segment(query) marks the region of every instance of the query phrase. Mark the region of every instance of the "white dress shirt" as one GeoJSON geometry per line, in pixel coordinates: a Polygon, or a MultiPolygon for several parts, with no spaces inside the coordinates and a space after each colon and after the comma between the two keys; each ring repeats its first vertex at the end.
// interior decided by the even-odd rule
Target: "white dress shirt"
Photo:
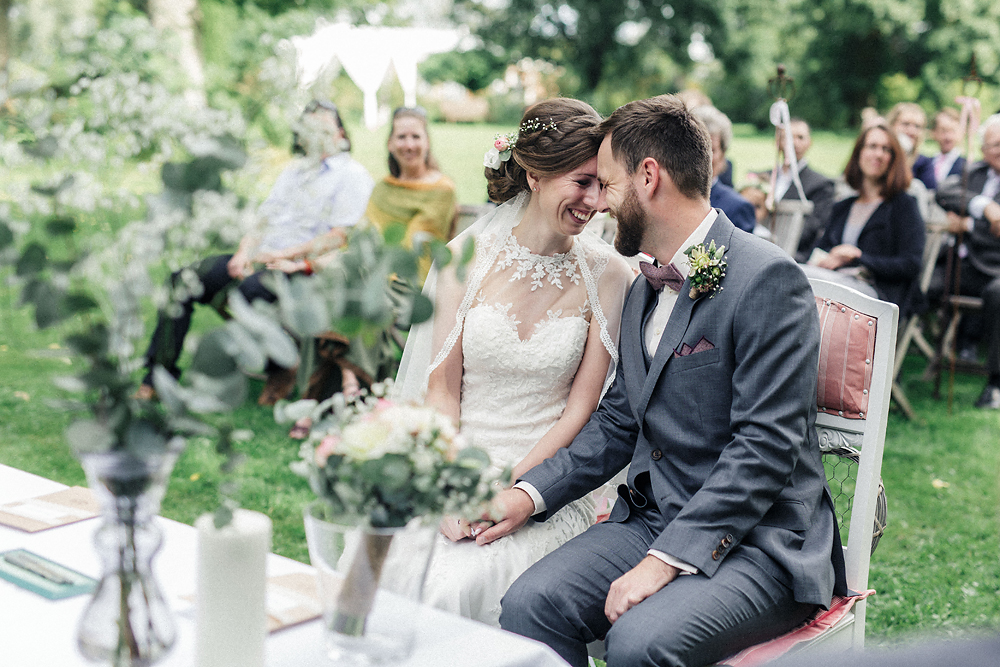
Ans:
{"type": "Polygon", "coordinates": [[[952,168],[955,162],[961,154],[961,150],[957,147],[946,153],[941,153],[934,158],[934,165],[935,181],[939,186],[945,180],[952,168]]]}
{"type": "Polygon", "coordinates": [[[1000,174],[991,167],[988,171],[987,179],[985,183],[981,194],[974,197],[968,202],[968,214],[974,218],[979,218],[983,217],[986,206],[992,202],[1000,190],[1000,174]]]}
{"type": "MultiPolygon", "coordinates": [[[[678,293],[666,286],[659,292],[653,311],[647,321],[643,334],[643,339],[650,357],[654,356],[661,337],[678,297],[678,293]]],[[[678,249],[671,260],[683,277],[687,278],[690,266],[684,251],[691,246],[703,243],[712,225],[718,217],[718,209],[710,209],[705,218],[678,249]]],[[[684,574],[697,574],[699,569],[662,551],[651,549],[647,553],[678,569],[684,574]]],[[[531,497],[535,508],[534,514],[539,514],[547,509],[543,498],[534,486],[529,483],[521,481],[515,484],[514,488],[523,490],[531,497]]]]}

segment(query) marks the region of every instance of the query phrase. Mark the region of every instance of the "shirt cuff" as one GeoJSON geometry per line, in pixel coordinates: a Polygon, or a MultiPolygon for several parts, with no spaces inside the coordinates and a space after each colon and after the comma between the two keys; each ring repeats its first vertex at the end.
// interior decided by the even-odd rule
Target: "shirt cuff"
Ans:
{"type": "Polygon", "coordinates": [[[671,556],[661,551],[654,549],[650,549],[646,554],[652,556],[680,570],[680,574],[699,574],[699,569],[685,562],[671,556]]]}
{"type": "Polygon", "coordinates": [[[968,214],[974,218],[979,218],[983,217],[986,206],[993,201],[992,199],[983,195],[977,195],[970,200],[967,208],[968,214]]]}
{"type": "Polygon", "coordinates": [[[513,488],[525,491],[531,498],[534,504],[535,509],[532,516],[545,512],[547,508],[544,500],[535,487],[529,483],[522,481],[518,481],[513,487],[513,488]]]}

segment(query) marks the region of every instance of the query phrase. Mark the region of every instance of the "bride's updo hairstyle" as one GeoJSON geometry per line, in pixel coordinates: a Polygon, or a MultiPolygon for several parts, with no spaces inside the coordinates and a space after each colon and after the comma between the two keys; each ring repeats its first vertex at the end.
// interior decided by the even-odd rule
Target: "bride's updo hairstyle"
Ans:
{"type": "Polygon", "coordinates": [[[485,167],[489,199],[497,203],[502,203],[530,189],[527,178],[528,171],[539,177],[548,177],[567,173],[594,157],[597,153],[603,137],[597,130],[602,118],[589,104],[575,99],[557,98],[534,104],[525,111],[518,134],[509,158],[501,163],[497,169],[485,167]]]}

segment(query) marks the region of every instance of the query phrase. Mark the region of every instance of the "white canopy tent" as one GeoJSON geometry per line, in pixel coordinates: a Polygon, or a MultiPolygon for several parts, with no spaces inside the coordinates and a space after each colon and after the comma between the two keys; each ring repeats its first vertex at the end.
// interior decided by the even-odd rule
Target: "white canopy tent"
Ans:
{"type": "Polygon", "coordinates": [[[291,41],[296,50],[298,84],[303,87],[310,86],[333,61],[337,61],[351,79],[362,91],[364,98],[364,115],[366,127],[373,130],[378,124],[378,110],[377,93],[392,64],[404,93],[405,106],[415,106],[418,78],[417,65],[429,55],[453,50],[457,47],[462,35],[458,30],[425,28],[406,28],[355,26],[345,23],[319,25],[312,35],[293,37],[291,41]]]}

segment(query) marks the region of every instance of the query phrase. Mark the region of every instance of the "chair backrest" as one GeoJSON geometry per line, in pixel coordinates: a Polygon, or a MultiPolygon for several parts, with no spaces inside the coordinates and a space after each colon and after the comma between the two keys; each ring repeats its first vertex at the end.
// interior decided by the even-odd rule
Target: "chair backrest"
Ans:
{"type": "Polygon", "coordinates": [[[773,219],[773,224],[771,232],[771,240],[788,254],[794,257],[798,248],[803,230],[805,216],[813,212],[814,204],[809,200],[779,200],[776,204],[773,219]]]}
{"type": "MultiPolygon", "coordinates": [[[[847,526],[845,561],[848,587],[856,591],[867,590],[870,559],[884,523],[885,500],[880,475],[891,389],[898,314],[897,305],[869,297],[847,287],[821,280],[810,280],[820,315],[821,333],[816,426],[828,471],[834,496],[841,496],[838,510],[847,526]],[[856,475],[841,488],[843,482],[836,470],[845,460],[849,469],[856,463],[856,475]],[[877,506],[881,503],[881,525],[876,529],[877,506]]],[[[852,645],[860,649],[864,641],[865,602],[861,599],[855,606],[852,645]]]]}

